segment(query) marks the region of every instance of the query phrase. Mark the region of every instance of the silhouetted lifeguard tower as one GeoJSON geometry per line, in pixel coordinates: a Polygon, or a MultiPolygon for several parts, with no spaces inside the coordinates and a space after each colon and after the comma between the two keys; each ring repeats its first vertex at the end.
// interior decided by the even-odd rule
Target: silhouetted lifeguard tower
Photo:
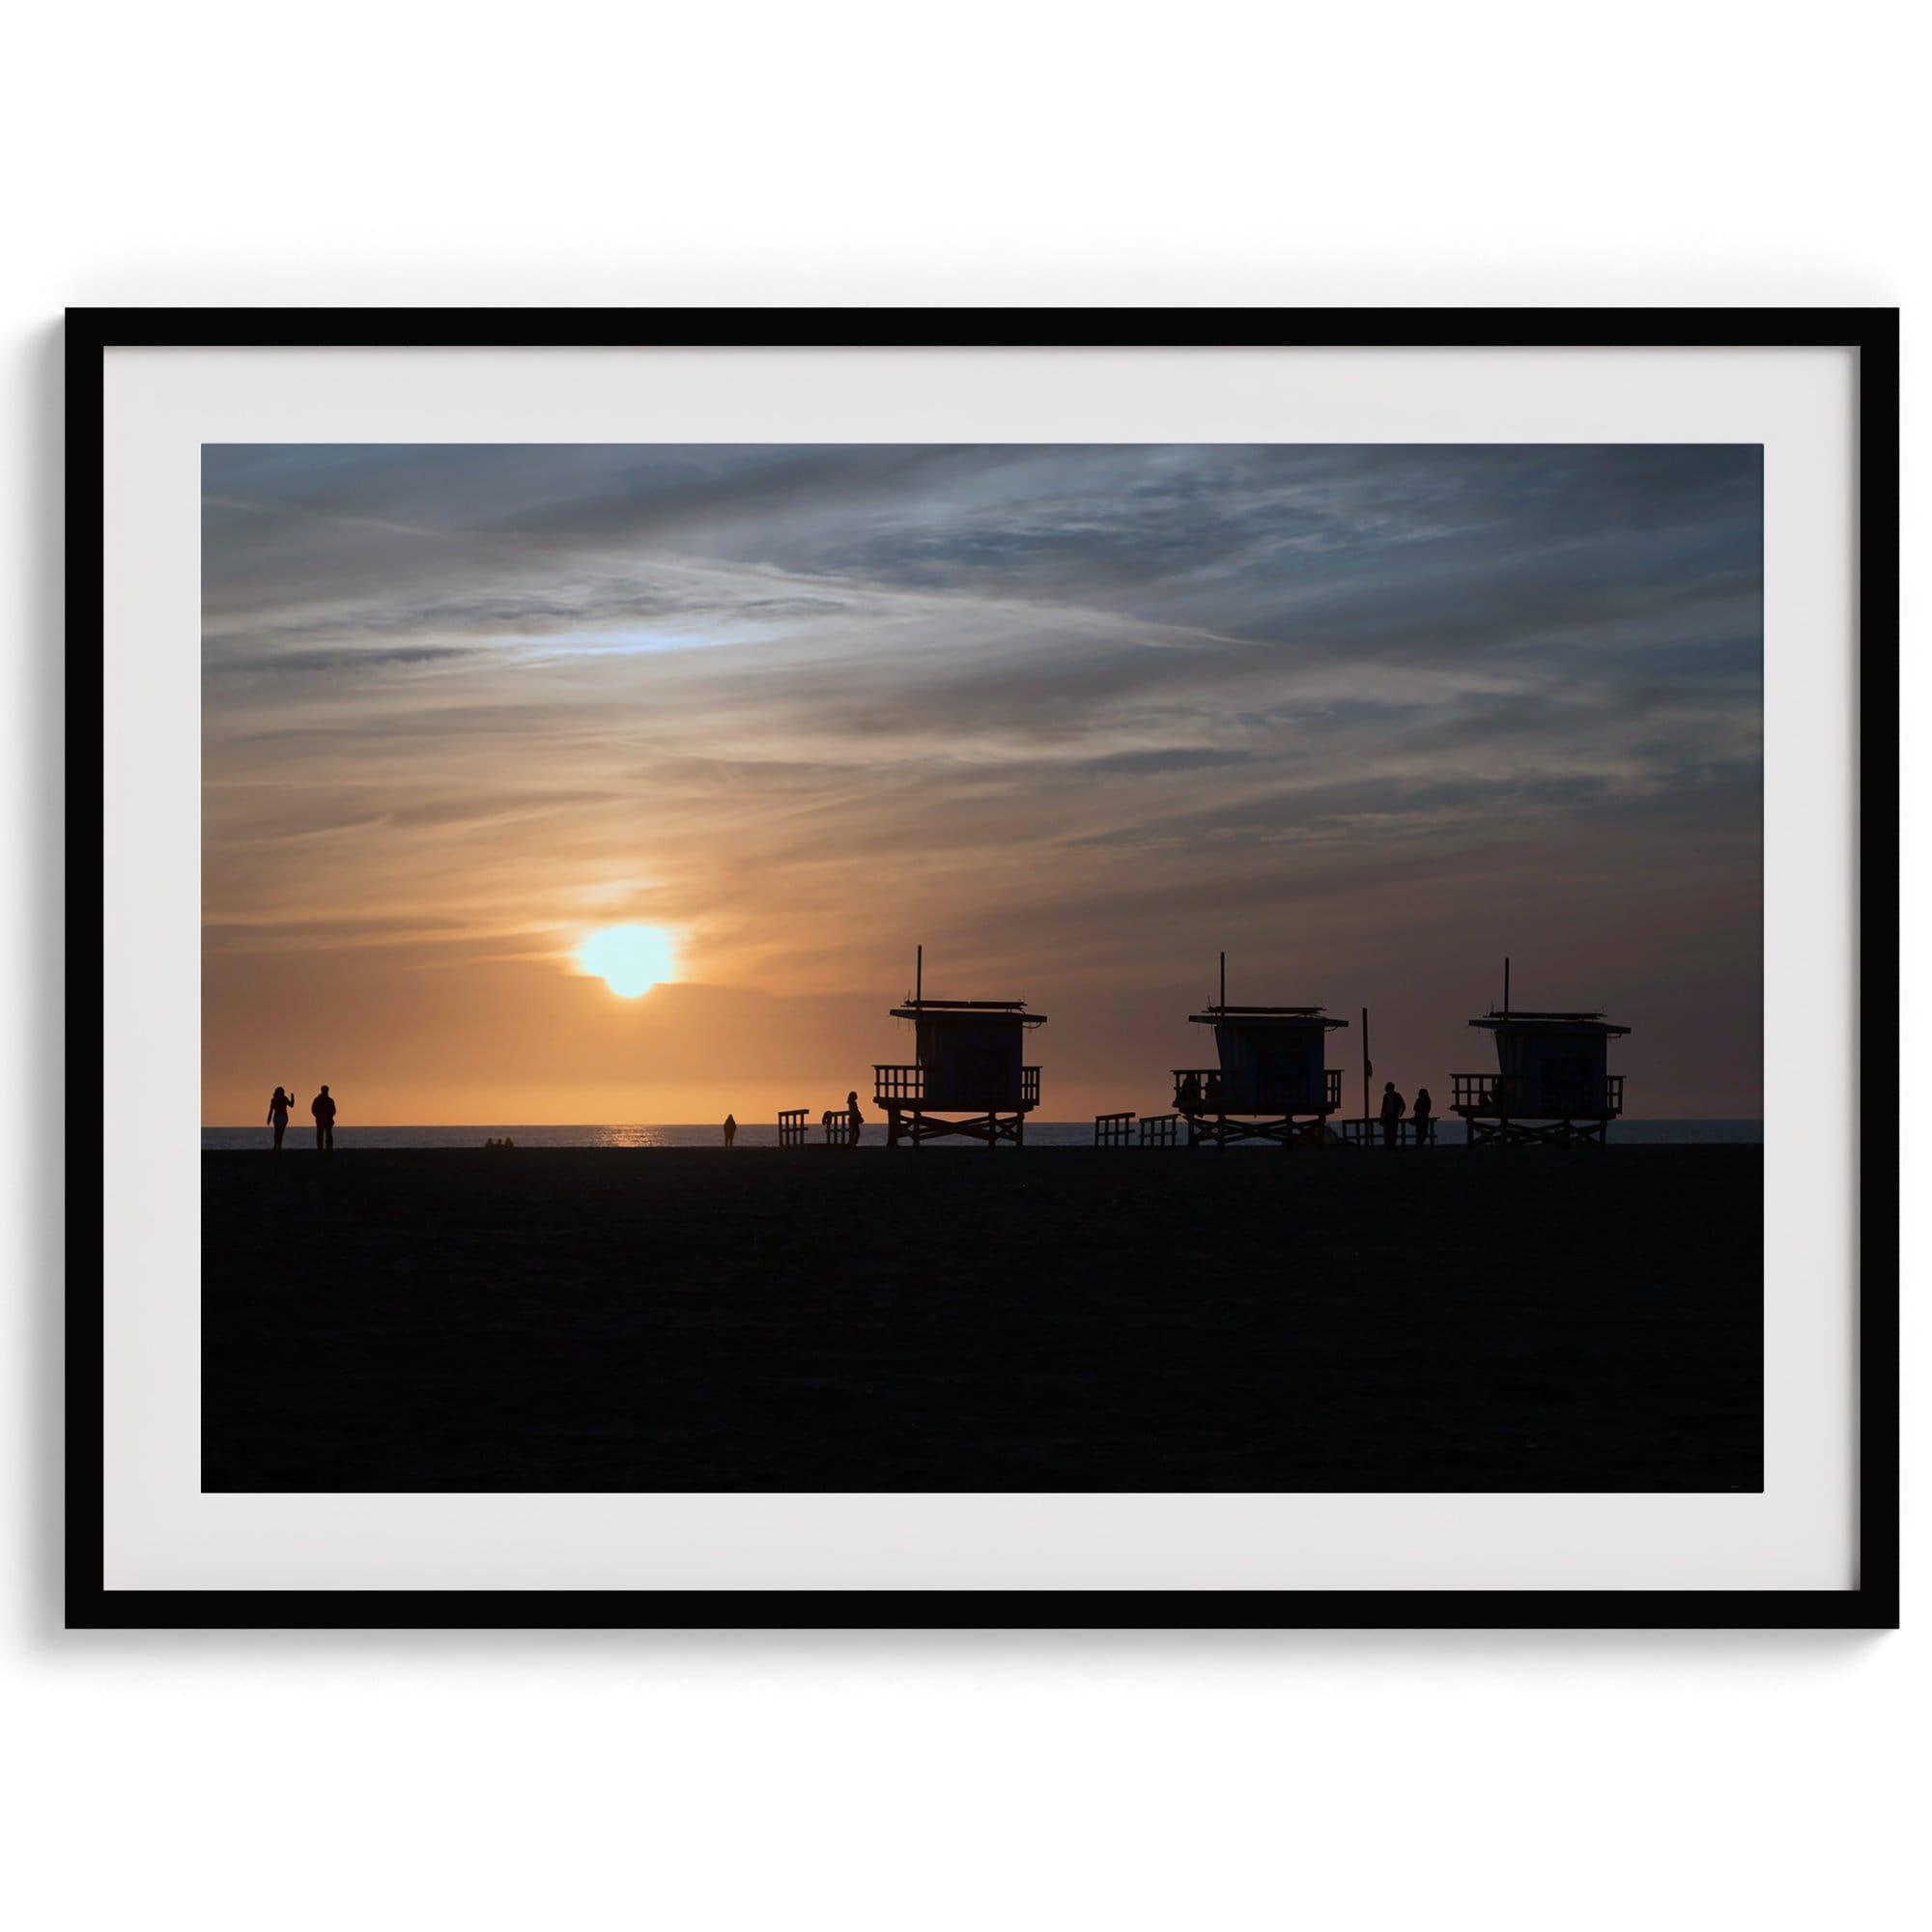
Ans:
{"type": "Polygon", "coordinates": [[[1452,1110],[1465,1121],[1468,1145],[1537,1143],[1562,1145],[1605,1144],[1608,1122],[1623,1112],[1623,1076],[1607,1071],[1607,1041],[1632,1030],[1607,1021],[1601,1012],[1527,1010],[1511,1006],[1507,960],[1503,1007],[1468,1023],[1494,1036],[1497,1058],[1496,1073],[1452,1075],[1452,1110]]]}
{"type": "Polygon", "coordinates": [[[1342,1107],[1342,1070],[1325,1066],[1325,1036],[1348,1025],[1320,1007],[1230,1006],[1226,998],[1226,952],[1221,955],[1220,1002],[1189,1016],[1190,1023],[1213,1026],[1218,1064],[1214,1068],[1174,1068],[1175,1108],[1187,1122],[1188,1145],[1223,1145],[1255,1138],[1287,1146],[1326,1144],[1328,1118],[1342,1107]]]}
{"type": "Polygon", "coordinates": [[[875,1102],[887,1111],[889,1148],[907,1138],[914,1147],[943,1135],[958,1135],[996,1147],[1002,1140],[1023,1146],[1025,1117],[1039,1103],[1039,1067],[1022,1065],[1026,1032],[1044,1023],[1045,1015],[1027,1011],[1024,1001],[973,1001],[930,999],[923,995],[923,946],[917,955],[914,996],[907,1004],[891,1009],[892,1016],[914,1022],[916,1061],[913,1065],[875,1065],[875,1102]]]}

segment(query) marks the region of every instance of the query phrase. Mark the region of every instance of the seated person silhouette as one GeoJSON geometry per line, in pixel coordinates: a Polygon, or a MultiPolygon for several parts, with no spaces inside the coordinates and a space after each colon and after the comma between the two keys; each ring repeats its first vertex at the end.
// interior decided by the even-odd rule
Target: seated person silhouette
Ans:
{"type": "Polygon", "coordinates": [[[324,1084],[311,1103],[311,1113],[315,1122],[317,1149],[323,1151],[333,1151],[333,1124],[336,1114],[336,1104],[330,1095],[328,1086],[324,1084]]]}
{"type": "Polygon", "coordinates": [[[1202,1098],[1200,1080],[1196,1074],[1190,1070],[1181,1081],[1177,1096],[1178,1106],[1182,1113],[1191,1114],[1200,1111],[1202,1098]]]}
{"type": "Polygon", "coordinates": [[[1219,1112],[1222,1104],[1222,1085],[1220,1073],[1216,1071],[1209,1071],[1207,1077],[1203,1098],[1206,1109],[1210,1112],[1219,1112]]]}

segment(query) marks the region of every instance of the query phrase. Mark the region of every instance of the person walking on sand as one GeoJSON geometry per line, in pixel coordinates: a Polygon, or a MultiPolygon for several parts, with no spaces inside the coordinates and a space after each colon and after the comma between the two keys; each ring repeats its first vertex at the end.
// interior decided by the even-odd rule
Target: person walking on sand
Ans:
{"type": "Polygon", "coordinates": [[[848,1092],[846,1107],[848,1125],[848,1146],[856,1148],[859,1144],[863,1119],[856,1091],[848,1092]]]}
{"type": "Polygon", "coordinates": [[[1391,1082],[1386,1082],[1379,1111],[1384,1149],[1393,1151],[1399,1146],[1399,1124],[1406,1111],[1406,1103],[1391,1082]]]}
{"type": "Polygon", "coordinates": [[[1415,1097],[1412,1112],[1415,1144],[1419,1147],[1428,1146],[1433,1138],[1434,1120],[1432,1098],[1427,1088],[1420,1088],[1415,1097]]]}
{"type": "Polygon", "coordinates": [[[723,1123],[724,1146],[728,1150],[734,1146],[737,1124],[733,1116],[728,1112],[723,1123]]]}
{"type": "Polygon", "coordinates": [[[292,1099],[282,1086],[278,1085],[275,1089],[270,1104],[267,1122],[273,1129],[273,1151],[280,1152],[293,1105],[292,1099]]]}
{"type": "Polygon", "coordinates": [[[311,1103],[311,1113],[315,1122],[316,1144],[319,1151],[333,1151],[333,1124],[337,1109],[327,1085],[324,1084],[311,1103]]]}

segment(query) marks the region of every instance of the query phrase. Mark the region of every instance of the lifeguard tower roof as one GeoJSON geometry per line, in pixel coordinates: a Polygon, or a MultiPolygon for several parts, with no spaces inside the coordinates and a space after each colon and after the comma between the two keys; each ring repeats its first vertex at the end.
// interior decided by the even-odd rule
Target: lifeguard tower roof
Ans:
{"type": "Polygon", "coordinates": [[[1488,1014],[1468,1022],[1472,1027],[1489,1030],[1515,1029],[1573,1033],[1600,1034],[1605,1037],[1621,1037],[1631,1033],[1630,1027],[1608,1022],[1600,1011],[1545,1011],[1513,1009],[1502,1012],[1492,1009],[1488,1014]]]}
{"type": "Polygon", "coordinates": [[[1286,1007],[1225,1005],[1211,1005],[1202,1011],[1188,1016],[1190,1023],[1213,1025],[1236,1023],[1241,1026],[1276,1024],[1298,1027],[1320,1026],[1325,1030],[1345,1028],[1349,1023],[1345,1020],[1325,1015],[1325,1009],[1319,1006],[1286,1007]]]}
{"type": "Polygon", "coordinates": [[[1025,1001],[972,1001],[918,997],[891,1009],[891,1016],[918,1020],[944,1019],[951,1016],[995,1019],[1009,1015],[1023,1026],[1031,1027],[1045,1023],[1046,1014],[1028,1011],[1025,1001]]]}

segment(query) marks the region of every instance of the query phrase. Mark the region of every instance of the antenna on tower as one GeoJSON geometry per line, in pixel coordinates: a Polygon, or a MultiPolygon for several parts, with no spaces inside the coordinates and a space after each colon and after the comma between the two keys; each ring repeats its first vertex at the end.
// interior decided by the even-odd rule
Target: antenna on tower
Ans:
{"type": "Polygon", "coordinates": [[[923,943],[916,947],[916,977],[914,1004],[919,1005],[922,996],[923,986],[923,943]]]}
{"type": "Polygon", "coordinates": [[[1224,1010],[1227,1005],[1226,996],[1226,954],[1225,950],[1220,952],[1220,1006],[1224,1010]]]}
{"type": "Polygon", "coordinates": [[[1506,954],[1504,964],[1504,983],[1503,1015],[1507,1017],[1510,1011],[1510,959],[1506,954]]]}

